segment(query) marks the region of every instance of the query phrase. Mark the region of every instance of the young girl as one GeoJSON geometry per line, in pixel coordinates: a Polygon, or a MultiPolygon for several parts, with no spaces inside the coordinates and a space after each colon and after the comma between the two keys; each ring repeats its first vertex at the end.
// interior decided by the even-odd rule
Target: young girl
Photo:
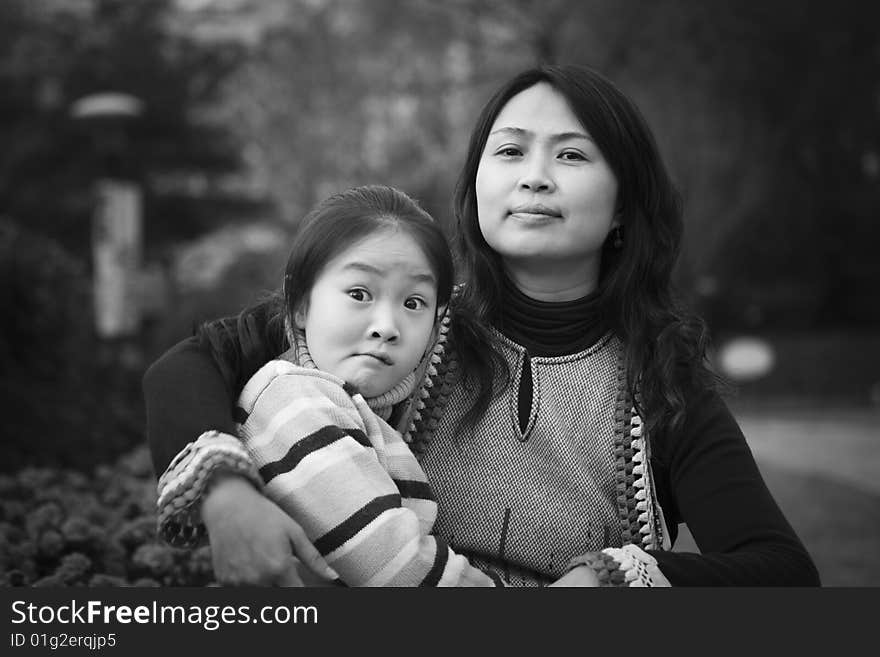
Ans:
{"type": "MultiPolygon", "coordinates": [[[[306,535],[344,583],[351,586],[492,586],[501,583],[454,554],[443,540],[430,535],[438,510],[424,473],[400,434],[387,424],[394,407],[412,395],[420,363],[429,367],[436,334],[444,330],[440,322],[452,292],[453,262],[444,236],[430,216],[402,192],[388,187],[370,186],[352,189],[325,200],[307,216],[290,253],[283,289],[285,333],[291,348],[259,369],[244,386],[235,409],[241,439],[260,476],[253,482],[303,527],[306,535]]],[[[172,467],[161,479],[165,497],[197,467],[191,463],[182,469],[172,467]]],[[[219,321],[202,330],[220,352],[227,348],[229,326],[219,321]]],[[[229,438],[213,432],[202,437],[192,448],[220,449],[229,438]]]]}
{"type": "MultiPolygon", "coordinates": [[[[816,585],[819,579],[814,564],[767,489],[739,427],[715,389],[707,364],[704,326],[675,302],[670,281],[684,230],[679,201],[647,124],[632,101],[596,71],[570,66],[544,66],[518,74],[500,87],[477,118],[455,196],[458,245],[468,275],[462,294],[450,300],[450,327],[434,368],[425,374],[415,401],[419,415],[405,429],[422,451],[419,462],[429,477],[440,509],[434,530],[471,561],[515,585],[577,584],[586,586],[735,585],[816,585]],[[700,553],[671,552],[679,523],[687,523],[700,553]]],[[[235,359],[220,358],[227,375],[218,374],[210,351],[193,339],[180,344],[155,363],[145,377],[149,437],[157,471],[206,428],[233,432],[226,385],[238,390],[237,380],[287,348],[270,305],[243,314],[236,336],[235,359]],[[177,382],[185,378],[199,382],[195,392],[177,382]]],[[[194,485],[188,494],[204,498],[202,521],[194,531],[210,533],[217,571],[227,580],[279,582],[288,570],[281,557],[291,550],[273,504],[229,477],[207,492],[194,485]]],[[[251,467],[239,445],[230,444],[229,454],[217,457],[224,467],[245,477],[251,467]]]]}

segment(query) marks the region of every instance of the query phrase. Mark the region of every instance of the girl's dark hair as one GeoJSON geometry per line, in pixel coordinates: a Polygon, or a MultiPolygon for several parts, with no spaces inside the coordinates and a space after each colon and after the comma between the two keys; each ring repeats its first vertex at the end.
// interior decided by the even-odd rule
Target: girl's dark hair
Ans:
{"type": "Polygon", "coordinates": [[[649,128],[634,103],[601,74],[584,67],[546,65],[520,73],[499,89],[482,110],[472,134],[464,167],[458,180],[454,200],[457,229],[456,242],[469,284],[464,291],[465,300],[480,320],[490,323],[497,319],[500,311],[503,269],[501,258],[486,242],[479,228],[475,184],[477,171],[490,130],[498,114],[513,96],[541,82],[547,83],[566,99],[570,108],[598,146],[617,178],[623,245],[619,250],[613,246],[610,235],[603,247],[599,284],[601,315],[625,344],[628,384],[649,429],[678,429],[685,418],[687,391],[713,385],[715,379],[706,364],[707,332],[703,322],[679,307],[672,294],[671,274],[679,251],[683,228],[680,198],[669,177],[649,128]]]}
{"type": "Polygon", "coordinates": [[[454,265],[448,243],[438,223],[412,199],[403,192],[388,186],[370,185],[350,189],[323,200],[305,217],[295,238],[286,268],[283,288],[235,317],[209,322],[200,327],[198,334],[202,344],[210,349],[233,394],[237,395],[247,380],[263,365],[289,348],[284,326],[285,315],[292,321],[294,313],[304,305],[317,278],[327,263],[346,249],[379,231],[401,231],[411,237],[423,252],[437,280],[437,309],[448,304],[452,293],[454,277],[454,265]]]}

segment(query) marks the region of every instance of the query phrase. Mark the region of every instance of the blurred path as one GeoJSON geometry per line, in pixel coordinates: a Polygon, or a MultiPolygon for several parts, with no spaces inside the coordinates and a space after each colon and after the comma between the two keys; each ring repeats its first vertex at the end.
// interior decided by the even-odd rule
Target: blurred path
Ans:
{"type": "MultiPolygon", "coordinates": [[[[858,409],[810,407],[760,408],[731,405],[768,486],[782,510],[812,556],[819,570],[823,586],[880,586],[880,527],[875,521],[880,500],[880,409],[858,409]]],[[[683,524],[674,551],[698,551],[695,540],[683,524]]]]}
{"type": "Polygon", "coordinates": [[[880,496],[880,409],[804,408],[799,409],[759,410],[733,407],[733,411],[758,462],[811,475],[818,475],[851,485],[880,496]]]}

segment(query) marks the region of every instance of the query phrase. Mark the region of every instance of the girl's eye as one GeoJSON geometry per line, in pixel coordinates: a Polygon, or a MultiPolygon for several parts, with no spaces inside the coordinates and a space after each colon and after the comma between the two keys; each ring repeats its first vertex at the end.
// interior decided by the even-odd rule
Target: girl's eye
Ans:
{"type": "Polygon", "coordinates": [[[355,300],[360,302],[364,302],[369,301],[371,297],[368,291],[362,288],[353,288],[347,292],[348,296],[355,300]]]}
{"type": "Polygon", "coordinates": [[[428,304],[426,301],[418,297],[409,297],[404,303],[405,308],[412,310],[420,310],[426,308],[428,304]]]}

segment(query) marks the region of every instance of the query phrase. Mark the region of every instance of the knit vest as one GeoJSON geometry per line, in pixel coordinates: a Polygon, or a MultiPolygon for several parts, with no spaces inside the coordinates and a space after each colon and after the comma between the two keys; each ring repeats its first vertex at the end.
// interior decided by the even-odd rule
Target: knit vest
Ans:
{"type": "MultiPolygon", "coordinates": [[[[514,380],[492,402],[483,420],[472,430],[459,424],[468,407],[468,394],[463,386],[437,383],[413,428],[413,440],[423,443],[421,460],[440,507],[435,531],[478,567],[493,569],[511,585],[545,585],[562,575],[571,557],[631,542],[650,549],[662,534],[647,466],[647,442],[641,439],[641,420],[632,412],[632,401],[627,391],[621,341],[609,334],[581,353],[556,357],[531,357],[533,402],[525,431],[520,430],[517,401],[525,349],[497,333],[514,380]]],[[[438,381],[449,380],[448,370],[456,356],[447,353],[438,368],[438,381]]]]}

